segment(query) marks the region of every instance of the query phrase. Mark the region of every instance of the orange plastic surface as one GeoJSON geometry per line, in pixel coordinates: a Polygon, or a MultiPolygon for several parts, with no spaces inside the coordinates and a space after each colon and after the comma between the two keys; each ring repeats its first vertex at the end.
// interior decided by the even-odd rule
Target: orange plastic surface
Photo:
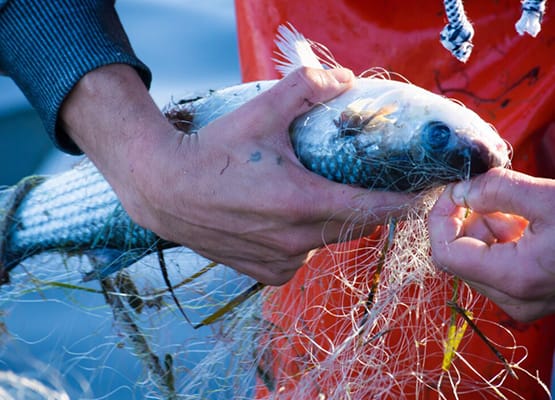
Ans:
{"type": "MultiPolygon", "coordinates": [[[[415,84],[437,93],[460,100],[492,124],[513,147],[513,169],[535,175],[555,178],[555,137],[553,125],[555,112],[555,7],[549,3],[540,34],[536,38],[518,35],[514,26],[521,13],[519,1],[465,1],[466,12],[475,27],[474,48],[469,61],[464,64],[455,59],[440,43],[439,34],[446,22],[442,1],[370,0],[304,0],[300,1],[270,0],[236,0],[240,52],[243,78],[248,81],[278,77],[272,58],[276,49],[274,41],[278,25],[289,22],[309,39],[326,45],[339,63],[359,74],[372,67],[382,67],[401,74],[415,84]]],[[[497,322],[510,329],[518,343],[527,346],[529,354],[523,365],[529,371],[538,371],[543,381],[549,383],[555,339],[555,318],[551,317],[529,324],[516,323],[491,303],[487,303],[484,317],[497,322]]],[[[509,378],[503,386],[527,399],[542,399],[547,397],[531,380],[509,378]]],[[[282,290],[284,300],[290,298],[288,292],[301,291],[310,271],[305,268],[282,290]]],[[[474,335],[467,348],[473,354],[486,353],[481,340],[474,335]]],[[[486,377],[491,371],[487,356],[474,364],[486,377]]],[[[300,302],[286,307],[300,315],[307,303],[300,302]]],[[[318,259],[323,268],[329,267],[331,260],[324,253],[318,259]]],[[[495,340],[496,329],[485,327],[485,334],[495,340]]],[[[420,393],[420,398],[436,398],[432,394],[420,393]]],[[[302,300],[318,299],[317,292],[302,300]]],[[[474,399],[472,393],[459,398],[474,399]]],[[[354,269],[357,261],[355,256],[352,261],[354,269]]],[[[353,243],[351,248],[356,249],[359,244],[353,243]]]]}

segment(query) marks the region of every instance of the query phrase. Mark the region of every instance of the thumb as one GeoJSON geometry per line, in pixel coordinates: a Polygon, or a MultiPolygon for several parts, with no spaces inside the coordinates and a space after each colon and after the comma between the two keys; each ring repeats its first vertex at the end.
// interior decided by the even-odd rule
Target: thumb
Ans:
{"type": "Polygon", "coordinates": [[[306,112],[319,103],[327,101],[339,95],[352,86],[354,82],[354,75],[351,70],[341,68],[328,70],[303,67],[294,71],[278,82],[273,87],[259,95],[256,99],[259,112],[266,117],[264,121],[286,131],[293,119],[306,112]]]}
{"type": "Polygon", "coordinates": [[[462,207],[468,207],[477,212],[484,214],[498,211],[522,216],[529,220],[540,218],[545,215],[546,204],[551,200],[547,199],[543,200],[537,190],[538,184],[544,185],[547,180],[539,178],[535,178],[518,172],[500,168],[496,168],[471,180],[457,183],[452,187],[451,196],[453,203],[462,207]]]}

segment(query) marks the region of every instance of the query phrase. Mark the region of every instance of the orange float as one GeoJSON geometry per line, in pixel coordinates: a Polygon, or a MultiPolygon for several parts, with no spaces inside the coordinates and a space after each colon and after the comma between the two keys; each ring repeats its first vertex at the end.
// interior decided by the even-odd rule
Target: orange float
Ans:
{"type": "MultiPolygon", "coordinates": [[[[554,178],[555,162],[555,8],[549,8],[542,22],[542,30],[536,38],[518,35],[514,27],[521,13],[519,0],[466,2],[466,11],[475,28],[473,53],[466,65],[458,61],[439,43],[439,32],[447,22],[441,1],[410,2],[401,0],[363,1],[357,0],[327,0],[282,1],[236,0],[236,5],[242,73],[245,81],[278,78],[273,62],[275,34],[279,25],[289,22],[309,39],[326,45],[339,63],[359,73],[376,66],[401,74],[416,85],[461,101],[491,123],[513,147],[513,169],[534,175],[554,178]]],[[[354,319],[363,317],[357,287],[367,285],[372,273],[366,265],[371,238],[364,238],[341,247],[341,268],[351,270],[354,276],[364,277],[349,290],[340,280],[333,284],[318,284],[321,272],[337,270],[336,259],[327,249],[319,252],[288,284],[276,291],[265,313],[273,329],[286,334],[274,341],[270,332],[265,340],[272,343],[261,358],[258,397],[293,398],[294,389],[309,369],[326,367],[321,363],[331,345],[343,342],[354,319]],[[350,318],[329,311],[350,309],[355,310],[350,318]],[[299,321],[304,321],[303,336],[297,335],[299,321]],[[318,316],[312,313],[325,308],[327,312],[318,316]]],[[[555,341],[555,317],[549,317],[529,324],[517,323],[487,300],[477,296],[473,306],[480,311],[479,329],[503,352],[510,352],[515,342],[519,347],[514,351],[527,353],[519,366],[549,385],[555,341]]],[[[460,387],[456,395],[452,392],[453,382],[438,383],[439,372],[432,383],[421,377],[407,378],[403,388],[390,387],[389,398],[449,399],[504,398],[542,399],[550,397],[532,376],[517,371],[518,379],[508,376],[498,384],[498,391],[474,392],[471,387],[460,387]]],[[[461,376],[478,375],[493,382],[500,369],[500,361],[477,335],[467,333],[459,349],[461,357],[454,361],[461,376]]],[[[333,398],[334,377],[329,375],[319,383],[318,377],[327,373],[311,374],[313,382],[303,398],[333,398]]],[[[422,370],[440,371],[444,350],[437,344],[424,348],[420,362],[422,370]]],[[[343,369],[336,379],[357,381],[357,375],[368,371],[352,361],[348,370],[343,369]]],[[[371,398],[363,388],[353,387],[337,398],[371,398]]],[[[402,337],[402,332],[390,332],[379,339],[394,347],[402,337]]],[[[445,306],[438,317],[448,319],[449,309],[445,306]]],[[[396,366],[403,369],[403,354],[399,354],[396,366]]],[[[446,280],[444,290],[449,291],[454,282],[446,280]]],[[[432,309],[442,310],[441,303],[432,309]]],[[[408,294],[419,295],[416,289],[408,294]]],[[[383,374],[391,373],[384,367],[383,374]]]]}

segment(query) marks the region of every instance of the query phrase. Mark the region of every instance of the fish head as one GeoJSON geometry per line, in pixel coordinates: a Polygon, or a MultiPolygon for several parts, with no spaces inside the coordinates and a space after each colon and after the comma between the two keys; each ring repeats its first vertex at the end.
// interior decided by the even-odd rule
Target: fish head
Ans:
{"type": "MultiPolygon", "coordinates": [[[[404,81],[391,79],[395,75],[380,68],[373,68],[360,75],[351,88],[337,97],[314,108],[296,119],[290,127],[292,143],[298,157],[305,167],[329,179],[374,189],[400,191],[417,191],[472,177],[494,167],[505,166],[509,163],[509,149],[494,129],[476,114],[461,104],[423,89],[404,81]]],[[[307,40],[290,25],[280,27],[276,43],[279,50],[278,69],[285,75],[301,66],[319,68],[323,64],[333,68],[339,65],[325,48],[307,40]]]]}
{"type": "Polygon", "coordinates": [[[404,108],[413,110],[407,112],[403,117],[413,121],[410,128],[413,133],[414,144],[422,149],[423,157],[438,161],[446,167],[459,171],[458,178],[469,178],[495,167],[507,167],[510,162],[510,149],[506,141],[502,139],[493,126],[485,121],[476,113],[459,102],[440,96],[417,87],[411,86],[416,93],[404,96],[406,103],[411,103],[404,108]]]}
{"type": "MultiPolygon", "coordinates": [[[[509,148],[493,127],[471,110],[459,103],[404,82],[389,81],[388,83],[372,82],[374,86],[382,86],[381,90],[359,84],[345,97],[343,107],[334,122],[336,129],[335,146],[350,154],[353,161],[362,165],[363,175],[356,178],[365,181],[363,185],[371,188],[401,191],[417,191],[481,174],[494,167],[506,167],[509,163],[509,148]]],[[[341,181],[349,183],[348,172],[343,171],[341,181]]]]}

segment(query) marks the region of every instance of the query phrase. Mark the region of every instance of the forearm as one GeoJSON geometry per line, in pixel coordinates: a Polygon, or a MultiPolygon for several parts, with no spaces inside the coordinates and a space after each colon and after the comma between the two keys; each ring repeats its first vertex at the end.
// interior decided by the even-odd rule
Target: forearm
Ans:
{"type": "Polygon", "coordinates": [[[87,74],[77,83],[64,102],[60,112],[60,126],[96,165],[113,187],[128,210],[133,211],[134,203],[143,196],[142,191],[146,182],[158,178],[150,176],[150,169],[154,168],[152,155],[169,140],[174,139],[175,131],[153,101],[139,76],[133,68],[122,64],[115,64],[99,68],[87,74]]]}
{"type": "Polygon", "coordinates": [[[67,135],[58,123],[59,111],[64,100],[77,82],[86,74],[95,69],[109,64],[120,63],[132,65],[138,72],[144,85],[150,84],[150,74],[147,68],[135,57],[113,6],[113,1],[73,0],[42,1],[36,0],[10,0],[0,11],[0,69],[6,72],[19,86],[41,117],[48,133],[59,147],[68,152],[77,154],[80,150],[67,135]]]}

